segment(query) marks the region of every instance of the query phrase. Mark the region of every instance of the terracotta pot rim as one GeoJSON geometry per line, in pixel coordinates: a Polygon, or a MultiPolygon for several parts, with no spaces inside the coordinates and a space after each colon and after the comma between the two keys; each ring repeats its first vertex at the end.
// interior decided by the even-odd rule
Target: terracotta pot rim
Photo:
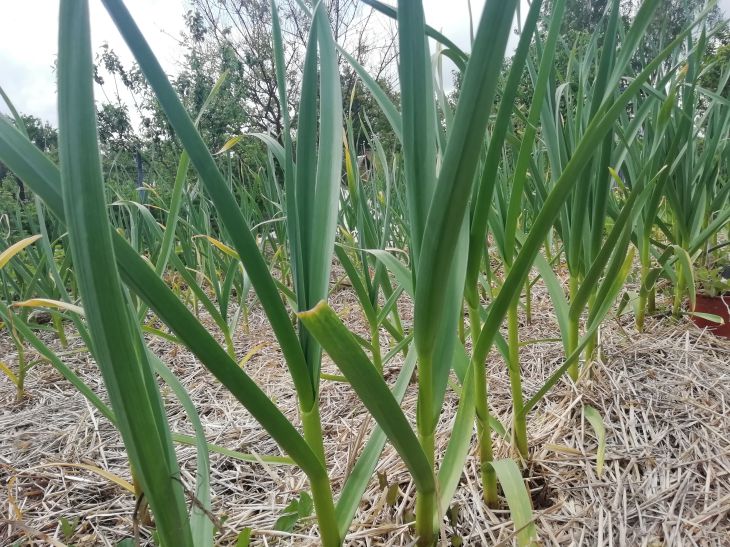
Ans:
{"type": "Polygon", "coordinates": [[[696,293],[696,297],[699,298],[709,300],[721,299],[724,300],[730,299],[730,293],[726,293],[719,295],[713,296],[703,293],[698,293],[700,292],[696,293]]]}

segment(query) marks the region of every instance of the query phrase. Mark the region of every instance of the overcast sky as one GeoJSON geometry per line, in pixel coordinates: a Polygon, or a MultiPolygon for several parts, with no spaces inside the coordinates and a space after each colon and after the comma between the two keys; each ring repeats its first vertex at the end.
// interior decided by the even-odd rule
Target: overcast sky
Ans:
{"type": "MultiPolygon", "coordinates": [[[[0,0],[0,84],[20,111],[38,116],[55,124],[57,119],[56,110],[55,77],[53,69],[56,54],[58,0],[0,0]]],[[[183,27],[183,15],[187,9],[186,0],[126,0],[126,4],[167,72],[174,74],[180,55],[176,40],[183,27]]],[[[468,48],[469,39],[468,0],[424,0],[427,22],[444,33],[462,47],[468,48]]],[[[125,65],[131,64],[131,56],[100,1],[90,1],[93,49],[95,53],[105,41],[117,52],[125,65]]],[[[485,0],[472,0],[471,4],[477,21],[485,0]]],[[[730,14],[730,0],[718,0],[726,14],[730,14]]],[[[7,112],[4,103],[0,102],[0,111],[7,112]]]]}

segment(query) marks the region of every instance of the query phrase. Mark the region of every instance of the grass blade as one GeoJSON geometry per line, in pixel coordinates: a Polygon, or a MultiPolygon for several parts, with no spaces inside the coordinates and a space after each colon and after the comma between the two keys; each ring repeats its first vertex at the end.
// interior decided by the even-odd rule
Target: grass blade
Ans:
{"type": "Polygon", "coordinates": [[[507,501],[516,532],[517,545],[521,547],[535,545],[537,541],[537,533],[532,512],[532,506],[529,494],[524,482],[519,468],[512,458],[493,461],[491,465],[495,471],[501,485],[507,501]]]}
{"type": "Polygon", "coordinates": [[[286,360],[302,404],[307,408],[311,408],[314,398],[314,393],[303,352],[275,283],[239,208],[235,199],[217,167],[210,152],[205,145],[156,58],[121,0],[103,0],[106,8],[136,59],[159,101],[160,105],[184,146],[208,191],[237,251],[244,263],[260,301],[268,317],[286,360]]]}
{"type": "Polygon", "coordinates": [[[435,491],[435,482],[431,467],[412,428],[409,424],[398,403],[380,374],[349,331],[325,302],[320,302],[314,309],[298,314],[305,327],[314,335],[343,373],[373,417],[380,426],[409,469],[419,491],[430,492],[435,491]]]}
{"type": "Polygon", "coordinates": [[[95,352],[132,466],[155,516],[158,533],[166,544],[193,545],[180,475],[165,414],[139,330],[135,326],[116,268],[109,223],[107,216],[97,139],[96,115],[92,86],[93,78],[88,7],[86,1],[63,0],[60,12],[58,73],[59,127],[59,154],[62,168],[61,183],[75,272],[87,315],[95,352]]]}
{"type": "Polygon", "coordinates": [[[11,245],[6,249],[0,253],[0,270],[16,255],[24,249],[38,240],[43,236],[39,235],[34,235],[23,239],[11,245]]]}
{"type": "Polygon", "coordinates": [[[593,428],[598,441],[598,446],[596,458],[596,473],[599,478],[602,476],[605,458],[606,442],[606,432],[603,420],[598,410],[591,406],[585,406],[583,410],[585,418],[587,419],[593,428]]]}

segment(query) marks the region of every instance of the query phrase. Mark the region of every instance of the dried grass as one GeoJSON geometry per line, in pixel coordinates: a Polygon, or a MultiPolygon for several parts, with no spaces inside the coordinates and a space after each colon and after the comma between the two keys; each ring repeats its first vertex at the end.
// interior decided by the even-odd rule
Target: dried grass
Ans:
{"type": "MultiPolygon", "coordinates": [[[[602,330],[602,358],[576,388],[564,379],[530,415],[529,429],[532,457],[526,475],[533,494],[541,540],[550,545],[730,545],[730,343],[700,331],[689,323],[661,319],[648,322],[647,334],[638,334],[624,321],[614,320],[602,330]],[[595,472],[596,437],[580,411],[585,403],[598,408],[607,425],[606,465],[601,478],[595,472]]],[[[0,544],[37,544],[112,545],[133,532],[135,503],[132,495],[105,478],[83,469],[53,465],[59,463],[87,463],[129,479],[128,463],[117,431],[46,363],[30,371],[27,401],[14,404],[14,387],[5,379],[0,380],[0,544]],[[60,519],[80,519],[71,538],[63,537],[60,519]]],[[[211,453],[214,514],[227,517],[219,542],[230,545],[244,526],[254,528],[255,545],[318,545],[314,519],[299,523],[292,535],[271,530],[282,509],[307,485],[297,468],[247,463],[211,453]]],[[[210,442],[244,452],[279,454],[277,447],[227,391],[219,386],[188,352],[155,339],[150,346],[175,370],[195,401],[210,442]]],[[[405,468],[391,447],[386,446],[378,468],[380,479],[373,477],[347,538],[348,546],[403,546],[413,544],[411,524],[415,491],[405,468]],[[380,483],[398,484],[398,495],[392,505],[380,483]]],[[[325,381],[322,388],[322,418],[334,487],[337,492],[373,425],[347,384],[325,381]]],[[[441,541],[448,546],[456,535],[467,545],[510,545],[514,535],[507,510],[491,510],[482,505],[475,448],[446,519],[441,541]]],[[[239,332],[234,342],[239,359],[258,346],[245,368],[292,419],[297,420],[292,387],[262,312],[255,307],[250,315],[248,334],[239,332]]],[[[521,348],[525,393],[532,393],[562,360],[562,344],[545,342],[521,348]]],[[[501,359],[493,352],[489,363],[491,408],[504,423],[510,423],[509,380],[501,359]]],[[[558,336],[546,296],[538,287],[533,295],[533,321],[521,329],[522,340],[553,338],[558,336]]],[[[364,336],[368,333],[351,290],[343,287],[333,293],[333,305],[351,327],[364,336]]],[[[64,358],[98,393],[104,393],[97,369],[84,352],[70,352],[64,358]]],[[[193,432],[170,392],[163,388],[173,430],[193,432]]],[[[195,450],[190,446],[177,447],[186,485],[194,484],[195,450]]],[[[444,446],[456,408],[456,397],[448,395],[436,442],[444,446]]],[[[412,418],[415,410],[415,390],[409,390],[402,406],[412,418]]],[[[12,365],[14,347],[0,335],[0,348],[12,365]]],[[[495,444],[498,457],[511,455],[508,444],[500,439],[495,444]]],[[[399,367],[397,360],[386,367],[392,377],[399,367]]],[[[402,315],[407,325],[411,319],[405,302],[402,315]]],[[[149,541],[149,530],[142,529],[142,538],[149,541]]],[[[325,372],[337,372],[326,362],[325,372]]],[[[81,349],[77,339],[71,348],[81,349]]]]}

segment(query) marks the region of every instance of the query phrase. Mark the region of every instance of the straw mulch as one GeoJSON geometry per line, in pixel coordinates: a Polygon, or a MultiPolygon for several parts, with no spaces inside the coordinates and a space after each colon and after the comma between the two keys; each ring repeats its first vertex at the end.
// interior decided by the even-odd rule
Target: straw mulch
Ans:
{"type": "MultiPolygon", "coordinates": [[[[532,453],[524,473],[531,489],[540,539],[546,545],[730,545],[730,343],[695,328],[691,323],[662,318],[649,321],[647,334],[637,334],[628,318],[608,321],[602,331],[602,358],[576,387],[564,379],[530,415],[529,430],[532,453]],[[582,413],[585,405],[596,407],[604,419],[607,431],[606,465],[601,477],[596,474],[596,435],[582,413]]],[[[108,479],[76,464],[89,464],[130,480],[128,464],[118,432],[45,362],[30,372],[26,401],[16,404],[13,386],[3,377],[0,382],[0,544],[111,545],[132,534],[136,526],[134,497],[108,479]],[[62,519],[70,523],[71,535],[64,535],[62,519]]],[[[299,522],[292,533],[275,532],[273,526],[285,507],[307,486],[305,478],[296,468],[245,462],[211,453],[211,474],[215,518],[224,525],[217,539],[223,545],[235,543],[238,532],[251,526],[255,545],[318,545],[316,524],[312,518],[299,522]]],[[[184,382],[196,404],[210,442],[247,453],[279,454],[279,450],[242,407],[185,351],[155,338],[150,345],[184,382]]],[[[387,445],[347,537],[347,545],[411,545],[415,488],[394,450],[387,445]]],[[[442,545],[510,545],[515,531],[506,510],[490,510],[481,503],[477,456],[474,445],[460,486],[444,521],[442,545]]],[[[347,385],[324,380],[321,406],[331,475],[337,492],[373,425],[347,385]]],[[[239,358],[254,350],[245,368],[292,419],[297,420],[292,387],[262,312],[255,307],[250,315],[248,335],[240,329],[235,342],[239,358]]],[[[543,342],[522,347],[525,394],[533,393],[563,359],[561,343],[543,342]]],[[[508,375],[501,360],[494,352],[489,361],[491,408],[504,424],[510,424],[508,375]]],[[[557,333],[547,296],[536,290],[532,324],[522,323],[521,340],[555,338],[557,333]]],[[[342,287],[333,294],[333,304],[355,331],[368,334],[351,290],[342,287]]],[[[98,394],[104,393],[98,371],[85,352],[67,352],[64,358],[98,394]]],[[[192,434],[192,429],[168,388],[162,387],[172,430],[192,434]]],[[[179,445],[177,450],[187,488],[194,484],[195,448],[179,445]]],[[[437,440],[442,449],[447,442],[457,400],[448,394],[437,440]]],[[[12,366],[15,350],[7,338],[0,337],[0,353],[12,366]]],[[[412,387],[402,404],[410,418],[414,417],[415,393],[412,387]]],[[[497,457],[511,456],[508,443],[496,438],[497,457]]],[[[387,365],[388,379],[396,377],[399,361],[387,365]]],[[[149,544],[149,529],[140,524],[139,537],[149,544]]],[[[410,323],[409,313],[404,304],[403,321],[410,323]]],[[[71,349],[82,349],[77,339],[71,349]]],[[[329,363],[326,372],[337,372],[329,363]]]]}

